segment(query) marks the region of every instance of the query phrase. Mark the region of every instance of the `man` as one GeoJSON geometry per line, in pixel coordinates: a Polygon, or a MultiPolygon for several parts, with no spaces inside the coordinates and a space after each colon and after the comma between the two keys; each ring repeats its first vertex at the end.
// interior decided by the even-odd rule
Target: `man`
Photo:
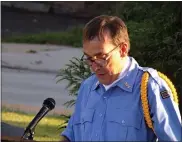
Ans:
{"type": "Polygon", "coordinates": [[[68,141],[154,141],[157,139],[160,141],[181,141],[181,118],[177,104],[173,101],[173,97],[169,88],[165,81],[161,79],[154,69],[140,67],[134,58],[127,56],[130,49],[130,45],[127,27],[121,19],[117,17],[103,15],[95,18],[86,24],[83,31],[83,49],[84,55],[83,59],[90,67],[94,74],[84,81],[81,85],[76,103],[75,110],[70,119],[67,128],[60,134],[68,141]],[[141,79],[144,72],[148,71],[150,75],[148,85],[148,98],[150,109],[150,115],[152,119],[154,130],[150,129],[145,122],[141,99],[140,89],[141,85],[141,79]],[[165,90],[170,92],[163,97],[161,92],[165,90]]]}

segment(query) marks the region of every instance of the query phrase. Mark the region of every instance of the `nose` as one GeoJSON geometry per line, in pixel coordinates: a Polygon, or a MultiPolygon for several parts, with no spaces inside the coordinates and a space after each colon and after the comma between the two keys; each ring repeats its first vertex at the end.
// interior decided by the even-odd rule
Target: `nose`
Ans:
{"type": "Polygon", "coordinates": [[[97,63],[93,62],[92,63],[91,67],[94,72],[96,72],[99,68],[100,70],[100,67],[97,63]]]}

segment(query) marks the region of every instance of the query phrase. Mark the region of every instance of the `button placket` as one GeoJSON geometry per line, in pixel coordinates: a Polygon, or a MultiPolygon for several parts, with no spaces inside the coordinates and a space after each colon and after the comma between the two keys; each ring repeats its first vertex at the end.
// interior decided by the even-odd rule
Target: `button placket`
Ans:
{"type": "Polygon", "coordinates": [[[101,97],[102,97],[100,105],[100,107],[98,107],[95,114],[97,114],[97,119],[95,121],[94,126],[95,132],[93,132],[91,137],[93,138],[90,138],[94,141],[98,141],[100,138],[101,133],[102,135],[102,130],[105,113],[107,106],[106,108],[107,104],[107,95],[106,97],[104,93],[101,97]]]}

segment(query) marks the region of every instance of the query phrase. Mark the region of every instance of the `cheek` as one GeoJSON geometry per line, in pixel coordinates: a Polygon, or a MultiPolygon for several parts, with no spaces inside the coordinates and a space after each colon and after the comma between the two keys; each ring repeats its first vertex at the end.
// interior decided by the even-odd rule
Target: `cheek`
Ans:
{"type": "Polygon", "coordinates": [[[107,67],[107,68],[109,71],[114,73],[117,72],[120,67],[120,63],[118,59],[114,59],[110,61],[107,67]]]}

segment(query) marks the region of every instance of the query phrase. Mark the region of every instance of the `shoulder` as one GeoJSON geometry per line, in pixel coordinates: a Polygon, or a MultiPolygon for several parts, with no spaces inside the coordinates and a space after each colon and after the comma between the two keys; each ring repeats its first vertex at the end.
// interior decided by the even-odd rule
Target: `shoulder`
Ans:
{"type": "Polygon", "coordinates": [[[78,91],[78,96],[76,102],[76,109],[79,109],[79,111],[82,107],[83,109],[85,105],[86,105],[88,97],[89,97],[90,91],[93,85],[96,80],[96,78],[95,74],[92,74],[90,77],[82,81],[82,82],[78,91]]]}
{"type": "Polygon", "coordinates": [[[82,96],[83,97],[84,96],[85,98],[86,94],[89,94],[87,93],[91,91],[88,91],[92,88],[93,84],[97,81],[96,76],[95,74],[91,74],[91,76],[84,80],[83,80],[81,84],[78,92],[78,96],[82,96]]]}
{"type": "Polygon", "coordinates": [[[149,87],[153,87],[150,85],[154,85],[155,83],[155,85],[160,87],[161,89],[164,88],[169,88],[167,84],[166,79],[168,79],[167,76],[166,76],[155,69],[154,68],[144,67],[140,67],[140,69],[143,75],[146,71],[149,75],[149,79],[148,81],[149,87]]]}
{"type": "Polygon", "coordinates": [[[97,81],[96,75],[94,74],[95,73],[91,74],[91,76],[84,80],[81,84],[82,87],[87,87],[88,88],[92,87],[93,83],[97,81]]]}
{"type": "Polygon", "coordinates": [[[171,98],[175,99],[173,97],[177,95],[176,90],[173,84],[167,76],[160,72],[152,68],[142,68],[140,69],[144,72],[142,73],[147,72],[149,74],[148,83],[147,82],[148,92],[148,97],[150,98],[155,96],[156,97],[163,100],[164,98],[166,101],[166,98],[171,98]]]}

